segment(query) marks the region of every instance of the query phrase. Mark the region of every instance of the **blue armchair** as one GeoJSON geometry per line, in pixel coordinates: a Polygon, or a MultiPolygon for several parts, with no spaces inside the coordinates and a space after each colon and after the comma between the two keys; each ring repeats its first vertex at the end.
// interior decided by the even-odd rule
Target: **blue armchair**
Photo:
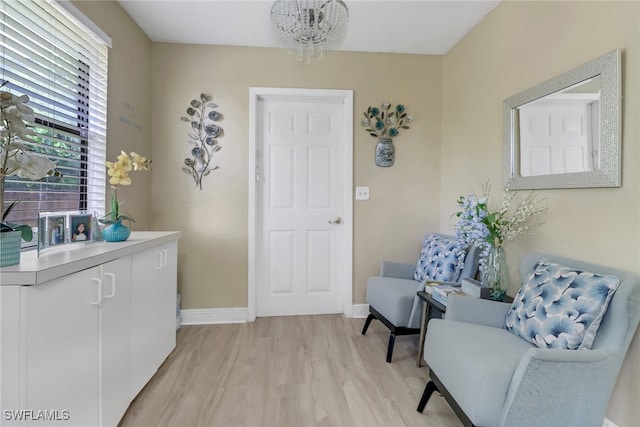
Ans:
{"type": "Polygon", "coordinates": [[[391,363],[396,336],[419,334],[423,301],[417,297],[417,292],[423,289],[426,282],[457,284],[464,278],[475,277],[478,269],[478,252],[475,247],[461,253],[455,237],[436,233],[428,233],[424,240],[422,250],[417,263],[408,264],[386,261],[381,262],[379,276],[367,279],[366,298],[370,313],[365,322],[362,332],[364,336],[373,319],[379,319],[390,331],[386,360],[391,363]],[[463,263],[463,269],[458,269],[460,259],[463,263]]]}
{"type": "Polygon", "coordinates": [[[434,319],[429,322],[424,347],[430,378],[418,406],[418,412],[423,411],[433,391],[440,391],[465,426],[602,426],[609,400],[626,353],[640,320],[640,288],[637,277],[620,270],[547,254],[534,253],[523,257],[520,266],[523,286],[510,304],[453,295],[449,300],[445,319],[434,319]]]}

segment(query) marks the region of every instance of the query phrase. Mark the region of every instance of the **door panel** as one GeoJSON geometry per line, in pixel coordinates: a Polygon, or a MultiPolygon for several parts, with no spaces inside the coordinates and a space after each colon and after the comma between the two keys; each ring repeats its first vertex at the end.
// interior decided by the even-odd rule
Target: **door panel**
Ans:
{"type": "Polygon", "coordinates": [[[580,172],[594,170],[594,164],[595,146],[590,137],[591,117],[592,106],[588,103],[582,102],[547,102],[543,106],[535,105],[529,105],[519,108],[519,113],[523,124],[520,131],[521,153],[521,176],[527,176],[580,172]]]}
{"type": "Polygon", "coordinates": [[[329,223],[334,219],[345,215],[344,209],[345,183],[341,152],[345,144],[343,111],[344,105],[336,102],[304,102],[293,100],[261,100],[259,110],[261,129],[258,150],[265,179],[258,188],[258,209],[259,213],[258,248],[257,315],[264,316],[328,313],[339,313],[343,311],[339,278],[342,271],[344,228],[339,222],[329,223]]]}

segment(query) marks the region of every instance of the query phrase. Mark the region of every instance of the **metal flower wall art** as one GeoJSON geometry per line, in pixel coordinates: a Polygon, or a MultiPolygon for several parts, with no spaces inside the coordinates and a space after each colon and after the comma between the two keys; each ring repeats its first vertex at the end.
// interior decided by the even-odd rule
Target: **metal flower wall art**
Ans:
{"type": "Polygon", "coordinates": [[[217,138],[221,137],[223,133],[222,128],[215,123],[222,119],[222,115],[214,109],[219,106],[212,102],[212,96],[205,94],[201,94],[199,100],[195,99],[190,102],[190,106],[186,110],[187,116],[181,116],[181,120],[190,124],[191,129],[188,133],[188,142],[191,147],[191,157],[185,158],[182,170],[193,178],[197,187],[202,191],[202,179],[211,172],[219,167],[213,162],[215,153],[222,148],[219,144],[217,138]]]}

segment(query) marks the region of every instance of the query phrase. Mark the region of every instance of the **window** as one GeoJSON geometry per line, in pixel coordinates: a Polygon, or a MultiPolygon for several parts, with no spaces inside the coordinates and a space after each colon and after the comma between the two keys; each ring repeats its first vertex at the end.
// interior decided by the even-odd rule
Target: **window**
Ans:
{"type": "Polygon", "coordinates": [[[104,212],[105,184],[107,57],[110,40],[69,2],[18,0],[2,2],[0,6],[0,79],[7,82],[4,86],[17,95],[27,94],[30,98],[29,105],[35,110],[36,122],[33,129],[38,135],[28,145],[35,151],[45,154],[57,163],[61,177],[48,177],[40,181],[32,181],[12,176],[5,179],[5,203],[20,200],[12,212],[9,220],[37,226],[38,212],[48,211],[85,210],[104,212]]]}

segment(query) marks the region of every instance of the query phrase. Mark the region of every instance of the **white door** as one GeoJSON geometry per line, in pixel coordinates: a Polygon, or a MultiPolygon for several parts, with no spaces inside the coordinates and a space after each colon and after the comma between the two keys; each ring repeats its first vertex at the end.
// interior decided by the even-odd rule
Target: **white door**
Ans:
{"type": "Polygon", "coordinates": [[[592,104],[587,102],[547,102],[541,105],[536,104],[519,108],[521,127],[520,131],[521,163],[521,176],[531,176],[589,171],[594,169],[594,163],[597,164],[597,148],[594,149],[594,143],[589,136],[599,132],[591,132],[592,121],[591,116],[592,104]]]}
{"type": "Polygon", "coordinates": [[[345,263],[350,261],[351,254],[344,251],[345,223],[345,195],[351,191],[350,179],[346,179],[343,150],[347,149],[345,126],[344,103],[336,100],[308,99],[260,98],[257,108],[257,165],[259,176],[257,191],[257,273],[256,278],[257,316],[266,316],[341,313],[344,309],[343,291],[345,263]]]}

